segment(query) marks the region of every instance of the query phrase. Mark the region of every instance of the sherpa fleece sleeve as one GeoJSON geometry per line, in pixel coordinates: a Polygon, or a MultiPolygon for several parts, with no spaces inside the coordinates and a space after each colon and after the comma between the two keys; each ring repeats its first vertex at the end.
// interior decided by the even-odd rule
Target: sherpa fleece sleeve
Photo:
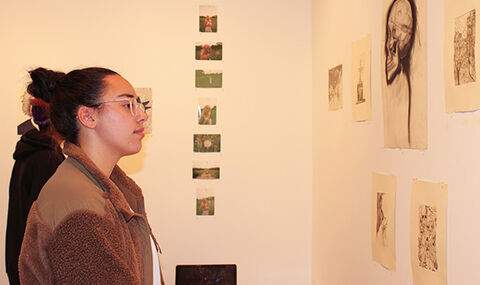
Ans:
{"type": "Polygon", "coordinates": [[[34,203],[30,210],[23,240],[18,264],[20,283],[23,284],[53,284],[52,273],[50,269],[48,256],[44,246],[51,235],[51,228],[41,222],[38,212],[37,204],[34,203]]]}
{"type": "MultiPolygon", "coordinates": [[[[27,262],[21,271],[22,284],[47,284],[51,283],[60,284],[140,284],[139,271],[135,257],[129,248],[133,248],[123,238],[121,226],[105,216],[101,216],[94,212],[85,210],[79,210],[68,215],[54,230],[45,246],[46,255],[48,259],[48,266],[27,262]],[[35,279],[37,267],[50,269],[51,277],[35,279]],[[52,281],[47,283],[41,282],[44,280],[52,281]]],[[[42,253],[32,253],[37,256],[42,253]]]]}

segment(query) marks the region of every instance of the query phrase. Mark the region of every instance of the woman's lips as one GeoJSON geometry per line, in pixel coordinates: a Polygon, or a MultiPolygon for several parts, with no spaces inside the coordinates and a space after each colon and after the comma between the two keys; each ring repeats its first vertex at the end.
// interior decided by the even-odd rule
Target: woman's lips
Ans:
{"type": "Polygon", "coordinates": [[[145,129],[142,127],[143,128],[136,129],[134,132],[134,133],[142,136],[143,138],[145,129]]]}

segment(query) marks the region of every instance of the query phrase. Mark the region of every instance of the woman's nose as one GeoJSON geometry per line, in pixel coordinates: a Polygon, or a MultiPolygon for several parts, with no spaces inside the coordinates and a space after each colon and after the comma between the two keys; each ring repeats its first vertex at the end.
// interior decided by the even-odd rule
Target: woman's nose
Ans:
{"type": "Polygon", "coordinates": [[[147,120],[148,118],[148,113],[147,115],[146,111],[139,109],[137,112],[137,121],[139,122],[143,122],[147,120]]]}

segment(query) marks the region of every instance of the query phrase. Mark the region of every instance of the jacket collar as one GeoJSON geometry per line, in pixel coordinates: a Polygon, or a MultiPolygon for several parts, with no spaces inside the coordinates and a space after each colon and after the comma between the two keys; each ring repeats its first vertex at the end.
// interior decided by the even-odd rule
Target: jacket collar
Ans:
{"type": "Polygon", "coordinates": [[[97,167],[91,159],[85,154],[81,148],[74,144],[65,141],[65,143],[63,151],[65,155],[79,163],[82,171],[86,171],[88,176],[95,180],[100,187],[105,193],[104,195],[111,201],[114,206],[124,217],[128,221],[135,216],[143,217],[145,213],[143,206],[136,209],[137,205],[130,206],[125,197],[125,195],[132,197],[136,200],[143,200],[142,192],[139,186],[121,170],[118,165],[115,166],[110,177],[106,177],[97,167]],[[140,214],[134,212],[132,209],[140,212],[140,214]]]}

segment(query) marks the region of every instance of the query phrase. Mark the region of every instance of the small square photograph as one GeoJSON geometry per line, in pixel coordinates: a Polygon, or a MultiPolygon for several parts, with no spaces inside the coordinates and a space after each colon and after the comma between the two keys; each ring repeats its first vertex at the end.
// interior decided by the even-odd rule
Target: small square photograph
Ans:
{"type": "Polygon", "coordinates": [[[192,178],[195,179],[201,179],[208,180],[219,179],[220,177],[220,169],[219,164],[218,162],[208,161],[194,161],[193,163],[192,174],[192,178]]]}
{"type": "Polygon", "coordinates": [[[194,152],[208,153],[209,152],[220,152],[221,150],[221,135],[219,134],[194,134],[193,138],[193,142],[194,146],[193,148],[194,152]]]}
{"type": "Polygon", "coordinates": [[[135,88],[136,93],[139,98],[140,102],[144,106],[146,113],[148,117],[146,122],[144,123],[145,133],[146,134],[151,134],[152,130],[152,89],[150,88],[135,88]]]}
{"type": "Polygon", "coordinates": [[[215,212],[215,200],[214,193],[213,189],[209,188],[197,188],[196,203],[196,215],[199,216],[213,216],[215,212]]]}
{"type": "Polygon", "coordinates": [[[222,60],[222,45],[221,41],[216,43],[196,43],[195,46],[195,56],[196,60],[222,60]]]}
{"type": "Polygon", "coordinates": [[[218,16],[217,7],[212,5],[200,5],[199,8],[199,31],[202,33],[215,33],[217,32],[218,20],[218,16]]]}
{"type": "Polygon", "coordinates": [[[198,124],[201,125],[216,125],[217,121],[217,103],[215,98],[198,98],[197,112],[198,124]]]}
{"type": "Polygon", "coordinates": [[[223,74],[221,70],[195,70],[195,87],[198,88],[222,88],[223,80],[223,74]]]}

